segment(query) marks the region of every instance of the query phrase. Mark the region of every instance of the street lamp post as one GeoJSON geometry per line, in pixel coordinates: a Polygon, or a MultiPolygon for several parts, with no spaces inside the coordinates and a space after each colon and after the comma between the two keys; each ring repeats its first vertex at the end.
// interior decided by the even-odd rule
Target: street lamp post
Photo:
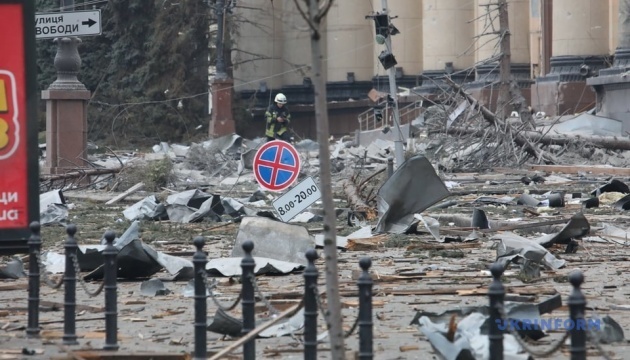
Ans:
{"type": "MultiPolygon", "coordinates": [[[[390,93],[394,118],[394,127],[393,131],[395,148],[394,151],[396,166],[397,167],[401,166],[404,161],[403,139],[400,127],[400,116],[398,104],[396,77],[396,70],[395,66],[391,66],[388,70],[390,93]]],[[[392,34],[385,37],[385,42],[386,48],[389,53],[393,54],[392,47],[391,36],[392,34]]],[[[382,0],[382,6],[383,10],[387,16],[387,23],[389,27],[389,12],[387,0],[382,0]]]]}

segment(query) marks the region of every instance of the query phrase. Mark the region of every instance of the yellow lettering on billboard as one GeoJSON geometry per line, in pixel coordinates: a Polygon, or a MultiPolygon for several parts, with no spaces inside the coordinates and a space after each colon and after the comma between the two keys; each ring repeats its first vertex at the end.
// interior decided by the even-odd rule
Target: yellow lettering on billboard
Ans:
{"type": "Polygon", "coordinates": [[[7,146],[9,142],[9,138],[8,134],[9,130],[9,126],[7,122],[2,118],[0,118],[0,150],[1,150],[7,146]]]}
{"type": "Polygon", "coordinates": [[[8,104],[6,90],[5,83],[4,79],[0,79],[0,113],[4,113],[8,111],[8,104]]]}

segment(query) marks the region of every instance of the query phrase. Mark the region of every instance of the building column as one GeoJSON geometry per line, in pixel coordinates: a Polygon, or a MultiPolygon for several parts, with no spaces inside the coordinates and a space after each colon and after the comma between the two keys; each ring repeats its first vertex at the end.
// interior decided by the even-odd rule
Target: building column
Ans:
{"type": "Polygon", "coordinates": [[[552,56],[550,60],[550,71],[546,76],[537,78],[536,84],[532,89],[532,105],[536,111],[543,111],[548,115],[557,115],[577,113],[588,110],[595,105],[595,94],[586,84],[586,79],[607,66],[609,48],[609,2],[600,0],[554,0],[552,14],[552,56]]]}
{"type": "Polygon", "coordinates": [[[630,0],[618,0],[617,44],[614,56],[613,67],[606,69],[599,70],[599,76],[587,79],[587,83],[593,87],[596,93],[596,113],[601,116],[608,117],[622,121],[622,135],[625,136],[630,130],[630,111],[627,104],[630,97],[630,80],[626,75],[627,71],[630,70],[630,0]]]}
{"type": "Polygon", "coordinates": [[[423,0],[422,20],[423,68],[421,80],[422,85],[413,91],[418,93],[429,94],[439,91],[438,81],[434,80],[447,74],[451,74],[453,80],[459,83],[475,79],[472,72],[462,72],[461,70],[473,68],[474,56],[471,46],[473,39],[473,24],[469,22],[474,16],[474,4],[468,1],[464,2],[457,0],[423,0]]]}
{"type": "Polygon", "coordinates": [[[283,27],[282,23],[283,15],[283,3],[279,1],[240,0],[239,5],[235,9],[242,18],[252,20],[239,23],[239,35],[234,40],[235,44],[232,59],[234,66],[233,74],[235,91],[243,98],[248,100],[254,96],[257,100],[256,106],[266,107],[270,97],[281,88],[283,81],[283,27]]]}
{"type": "MultiPolygon", "coordinates": [[[[467,85],[471,93],[479,102],[495,112],[498,99],[498,82],[500,77],[499,64],[500,47],[499,43],[500,39],[499,34],[490,34],[500,29],[499,20],[499,9],[495,0],[477,0],[475,6],[475,35],[478,37],[473,47],[478,49],[475,53],[476,66],[475,70],[476,74],[475,81],[467,85]]],[[[530,26],[529,22],[530,8],[529,0],[508,0],[508,18],[510,37],[511,65],[511,77],[516,81],[525,99],[529,104],[530,96],[531,76],[530,53],[530,26]]]]}

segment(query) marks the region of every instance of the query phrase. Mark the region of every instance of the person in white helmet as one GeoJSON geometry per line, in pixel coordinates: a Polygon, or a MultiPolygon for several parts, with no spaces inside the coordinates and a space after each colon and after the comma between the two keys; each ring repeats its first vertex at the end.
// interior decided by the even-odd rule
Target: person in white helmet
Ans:
{"type": "Polygon", "coordinates": [[[287,101],[286,96],[279,92],[275,97],[274,104],[270,105],[265,114],[266,120],[266,130],[265,134],[268,142],[276,139],[288,142],[290,141],[290,133],[289,128],[291,115],[286,105],[287,101]]]}

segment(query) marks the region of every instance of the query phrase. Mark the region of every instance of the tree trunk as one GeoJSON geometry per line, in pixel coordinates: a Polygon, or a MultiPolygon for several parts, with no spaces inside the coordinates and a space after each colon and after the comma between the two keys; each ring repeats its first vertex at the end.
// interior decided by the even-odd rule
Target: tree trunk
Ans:
{"type": "Polygon", "coordinates": [[[510,88],[511,66],[511,57],[509,24],[507,6],[507,0],[498,0],[499,21],[500,31],[500,49],[501,53],[500,60],[500,72],[499,91],[496,114],[500,119],[505,119],[510,112],[510,88]]]}
{"type": "Polygon", "coordinates": [[[327,298],[328,325],[331,349],[331,359],[336,360],[341,360],[345,359],[344,335],[342,326],[341,307],[338,284],[338,266],[336,240],[336,215],[334,210],[333,195],[331,183],[331,168],[329,144],[329,128],[327,106],[326,86],[322,70],[323,57],[321,47],[321,39],[319,8],[319,0],[307,0],[309,17],[311,28],[312,75],[314,88],[315,104],[315,113],[317,132],[317,138],[319,145],[320,173],[320,186],[322,193],[322,200],[324,211],[324,247],[326,286],[327,298]]]}
{"type": "Polygon", "coordinates": [[[517,81],[512,78],[511,73],[511,35],[509,25],[509,16],[507,0],[499,0],[498,3],[500,34],[500,47],[501,51],[500,66],[500,79],[499,94],[497,110],[497,116],[504,120],[512,110],[518,110],[519,115],[522,122],[529,125],[533,129],[533,118],[519,87],[517,81]]]}
{"type": "MultiPolygon", "coordinates": [[[[630,150],[630,138],[625,137],[590,135],[574,135],[552,134],[543,134],[537,131],[523,131],[520,134],[534,144],[549,145],[565,145],[579,143],[605,149],[616,150],[630,150]]],[[[476,128],[451,127],[445,131],[452,135],[472,135],[477,137],[481,137],[485,136],[488,128],[481,129],[476,128]]],[[[443,129],[439,131],[430,131],[429,134],[443,133],[443,129]]],[[[347,197],[351,193],[346,190],[347,197]]]]}

